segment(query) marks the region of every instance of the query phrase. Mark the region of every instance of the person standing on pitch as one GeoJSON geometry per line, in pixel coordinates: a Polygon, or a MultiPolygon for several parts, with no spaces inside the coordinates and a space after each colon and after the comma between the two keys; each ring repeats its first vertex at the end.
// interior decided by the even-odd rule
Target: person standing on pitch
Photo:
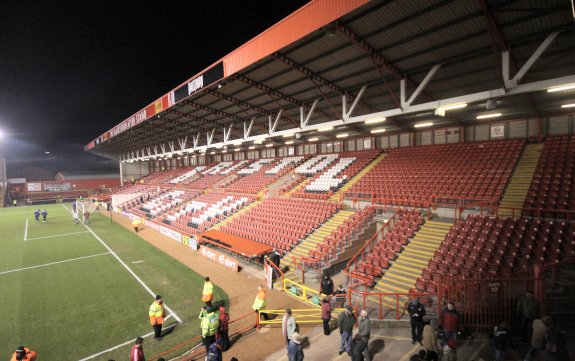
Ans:
{"type": "Polygon", "coordinates": [[[73,215],[74,223],[77,224],[78,224],[78,219],[79,217],[78,212],[76,208],[74,208],[73,211],[73,215]]]}
{"type": "Polygon", "coordinates": [[[90,214],[88,210],[85,210],[83,214],[84,220],[84,225],[88,225],[89,224],[89,220],[90,214]]]}
{"type": "Polygon", "coordinates": [[[213,292],[213,285],[210,280],[209,277],[205,277],[205,281],[203,286],[202,297],[202,302],[204,302],[206,306],[211,308],[212,306],[213,292]]]}
{"type": "Polygon", "coordinates": [[[158,341],[162,340],[161,334],[162,330],[162,326],[164,321],[165,316],[165,312],[163,304],[163,299],[161,295],[156,295],[154,303],[150,306],[149,313],[150,322],[153,327],[155,339],[158,341]]]}
{"type": "Polygon", "coordinates": [[[11,361],[35,361],[37,356],[36,352],[32,351],[26,347],[22,346],[19,346],[12,355],[11,361]]]}
{"type": "Polygon", "coordinates": [[[38,209],[34,211],[34,215],[36,222],[39,222],[40,213],[41,213],[40,209],[38,209]]]}
{"type": "Polygon", "coordinates": [[[141,337],[137,337],[135,343],[130,352],[130,361],[144,361],[146,360],[144,355],[143,346],[144,339],[141,337]]]}
{"type": "Polygon", "coordinates": [[[46,209],[43,209],[41,212],[41,214],[43,218],[43,222],[46,223],[46,220],[48,213],[46,209]]]}
{"type": "Polygon", "coordinates": [[[217,315],[213,312],[212,307],[204,306],[201,311],[199,315],[201,331],[202,342],[205,347],[207,353],[208,352],[210,345],[216,341],[216,337],[215,336],[218,329],[219,324],[219,320],[217,315]]]}

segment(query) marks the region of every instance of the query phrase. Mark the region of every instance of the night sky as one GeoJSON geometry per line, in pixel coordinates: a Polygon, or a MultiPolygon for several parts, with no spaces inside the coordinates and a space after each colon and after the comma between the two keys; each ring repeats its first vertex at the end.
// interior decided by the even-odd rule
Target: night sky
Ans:
{"type": "Polygon", "coordinates": [[[8,159],[35,157],[49,151],[53,154],[82,151],[84,145],[296,10],[308,1],[277,0],[259,1],[188,0],[184,1],[77,0],[0,0],[0,128],[6,135],[2,141],[2,148],[8,159]]]}

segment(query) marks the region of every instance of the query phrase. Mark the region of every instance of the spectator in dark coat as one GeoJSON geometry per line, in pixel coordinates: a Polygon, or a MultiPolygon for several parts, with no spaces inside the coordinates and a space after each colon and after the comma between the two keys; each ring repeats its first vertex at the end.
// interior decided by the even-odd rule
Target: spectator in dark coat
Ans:
{"type": "Polygon", "coordinates": [[[360,316],[358,334],[366,345],[366,349],[364,351],[364,357],[365,361],[371,361],[371,358],[369,352],[370,327],[370,321],[366,310],[360,310],[360,316]]]}
{"type": "Polygon", "coordinates": [[[207,361],[222,361],[222,341],[221,339],[217,339],[215,343],[214,341],[209,347],[207,351],[207,355],[205,359],[207,361]]]}
{"type": "Polygon", "coordinates": [[[303,361],[304,359],[304,354],[300,342],[301,344],[301,338],[298,332],[294,332],[290,340],[288,347],[288,360],[291,361],[303,361]]]}
{"type": "Polygon", "coordinates": [[[321,288],[319,293],[321,294],[328,295],[332,295],[334,291],[334,285],[333,281],[330,277],[329,274],[326,273],[321,283],[321,288]]]}
{"type": "Polygon", "coordinates": [[[367,344],[364,342],[359,334],[356,334],[352,341],[351,352],[351,360],[354,361],[363,361],[365,352],[367,349],[367,344]]]}
{"type": "Polygon", "coordinates": [[[518,300],[516,309],[516,313],[521,323],[521,336],[528,339],[531,335],[531,328],[534,320],[538,317],[539,307],[538,301],[533,297],[533,293],[528,290],[522,298],[518,300]]]}
{"type": "Polygon", "coordinates": [[[331,303],[328,297],[325,297],[322,302],[321,307],[322,311],[322,315],[323,327],[324,335],[330,335],[330,329],[329,324],[331,317],[331,303]]]}
{"type": "Polygon", "coordinates": [[[409,361],[424,361],[428,360],[427,358],[427,354],[425,350],[421,350],[417,353],[419,354],[415,354],[410,357],[409,361]]]}
{"type": "Polygon", "coordinates": [[[562,331],[555,327],[551,326],[548,332],[547,337],[546,344],[545,348],[553,355],[555,361],[570,361],[570,357],[566,347],[566,341],[564,335],[562,331]]]}
{"type": "Polygon", "coordinates": [[[507,347],[509,346],[513,347],[512,338],[510,334],[510,325],[506,322],[504,322],[499,325],[495,327],[493,333],[493,337],[490,343],[491,347],[495,353],[495,361],[503,361],[505,358],[505,352],[507,347]]]}
{"type": "Polygon", "coordinates": [[[338,327],[340,331],[341,336],[341,340],[339,354],[341,355],[344,351],[351,355],[351,346],[352,332],[355,321],[355,318],[353,313],[353,309],[351,305],[347,305],[345,310],[340,313],[338,321],[338,327]]]}
{"type": "Polygon", "coordinates": [[[412,300],[408,306],[407,310],[410,316],[411,330],[412,344],[419,342],[422,346],[422,342],[423,322],[423,318],[426,312],[424,306],[419,303],[419,299],[417,297],[412,300]]]}

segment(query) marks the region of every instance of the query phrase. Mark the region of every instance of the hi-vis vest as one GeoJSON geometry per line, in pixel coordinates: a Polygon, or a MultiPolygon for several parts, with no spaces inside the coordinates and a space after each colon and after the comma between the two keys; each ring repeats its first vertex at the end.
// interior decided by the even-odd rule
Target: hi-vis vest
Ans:
{"type": "Polygon", "coordinates": [[[132,221],[132,226],[134,227],[138,227],[139,223],[140,225],[140,220],[138,218],[134,218],[133,223],[132,221]]]}
{"type": "Polygon", "coordinates": [[[252,306],[253,309],[256,310],[261,310],[265,308],[266,304],[266,297],[265,290],[261,289],[263,290],[258,291],[258,293],[256,297],[252,306]]]}
{"type": "Polygon", "coordinates": [[[214,312],[208,313],[202,311],[199,316],[201,320],[201,336],[204,337],[215,335],[219,325],[219,321],[218,317],[214,312]]]}
{"type": "Polygon", "coordinates": [[[150,307],[149,312],[149,316],[151,325],[159,324],[163,324],[164,319],[165,315],[163,305],[161,305],[156,302],[154,302],[150,307]]]}
{"type": "Polygon", "coordinates": [[[204,283],[202,295],[202,302],[207,302],[212,300],[213,294],[213,284],[209,281],[208,281],[204,283]]]}

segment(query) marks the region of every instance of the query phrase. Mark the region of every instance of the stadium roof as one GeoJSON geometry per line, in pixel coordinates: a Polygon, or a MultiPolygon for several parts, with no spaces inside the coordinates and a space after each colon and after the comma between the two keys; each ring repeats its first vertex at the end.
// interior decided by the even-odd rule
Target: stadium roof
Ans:
{"type": "Polygon", "coordinates": [[[561,108],[567,103],[575,103],[575,90],[547,93],[548,88],[575,83],[575,13],[569,0],[538,1],[464,0],[379,1],[353,0],[342,1],[314,0],[124,121],[86,146],[86,150],[121,159],[137,159],[203,150],[212,147],[269,138],[278,146],[284,143],[283,135],[298,133],[295,144],[313,137],[322,140],[336,139],[337,134],[346,133],[350,137],[383,128],[388,132],[413,130],[414,125],[432,121],[434,127],[465,126],[479,121],[476,116],[502,113],[500,119],[535,119],[558,114],[570,114],[575,108],[561,108]],[[383,117],[388,119],[377,124],[364,123],[383,117]],[[331,131],[318,133],[317,129],[333,126],[331,131]],[[468,106],[451,110],[445,106],[468,106]]]}

